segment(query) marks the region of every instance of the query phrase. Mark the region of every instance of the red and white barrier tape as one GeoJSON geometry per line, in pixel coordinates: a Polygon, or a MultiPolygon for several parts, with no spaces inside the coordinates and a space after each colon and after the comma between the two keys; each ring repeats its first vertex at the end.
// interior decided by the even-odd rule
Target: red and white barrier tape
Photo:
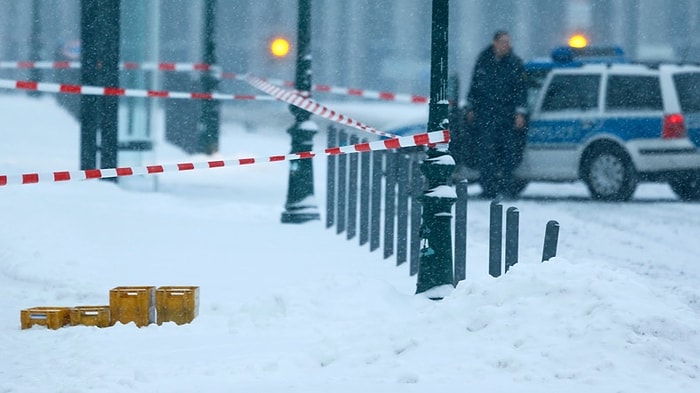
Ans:
{"type": "MultiPolygon", "coordinates": [[[[119,64],[119,68],[123,70],[147,70],[170,71],[202,71],[217,70],[216,66],[211,65],[204,63],[147,63],[123,62],[119,64]]],[[[80,69],[82,63],[75,61],[0,61],[0,69],[80,69]]]]}
{"type": "Polygon", "coordinates": [[[403,148],[408,147],[429,145],[449,142],[449,130],[439,131],[392,139],[375,141],[339,147],[328,148],[321,152],[303,152],[272,156],[260,159],[256,158],[246,158],[208,161],[204,162],[190,162],[160,165],[153,165],[142,167],[125,167],[106,169],[95,169],[75,171],[59,171],[48,173],[27,173],[19,175],[0,175],[0,186],[41,183],[46,182],[61,182],[143,175],[157,174],[169,172],[177,172],[235,166],[249,165],[258,163],[273,162],[312,158],[318,155],[335,155],[403,148]]]}
{"type": "Polygon", "coordinates": [[[109,87],[87,86],[26,81],[20,81],[0,79],[0,88],[4,88],[55,93],[135,97],[217,100],[269,100],[278,99],[340,124],[347,125],[362,131],[390,138],[396,138],[396,135],[383,132],[330,109],[308,98],[303,97],[293,91],[287,91],[270,84],[258,78],[250,77],[247,81],[253,86],[273,96],[241,95],[226,95],[218,93],[186,92],[178,92],[120,88],[121,87],[109,87]]]}
{"type": "MultiPolygon", "coordinates": [[[[320,84],[313,84],[311,90],[317,92],[396,102],[419,104],[425,104],[429,103],[429,98],[424,96],[408,94],[402,94],[383,91],[377,91],[320,84]]],[[[246,74],[227,72],[221,72],[218,66],[202,63],[171,63],[167,62],[157,63],[146,63],[124,62],[119,64],[121,70],[147,70],[170,71],[207,71],[212,70],[217,72],[221,78],[244,81],[246,74]]],[[[59,61],[0,61],[0,69],[77,69],[81,68],[81,62],[59,61]]],[[[293,88],[295,82],[279,79],[270,79],[260,78],[275,85],[293,88]]]]}
{"type": "Polygon", "coordinates": [[[161,98],[192,99],[215,100],[273,100],[273,98],[266,96],[236,94],[230,95],[215,93],[193,92],[178,92],[136,89],[132,89],[116,87],[104,87],[49,83],[29,81],[20,81],[0,79],[0,88],[14,89],[55,93],[112,96],[140,97],[161,98]]]}
{"type": "MultiPolygon", "coordinates": [[[[396,102],[419,104],[428,104],[429,98],[424,96],[407,94],[401,94],[389,92],[368,90],[344,87],[340,87],[322,84],[312,84],[311,91],[326,93],[349,96],[396,102]]],[[[278,86],[284,86],[290,88],[294,88],[294,82],[280,79],[266,78],[259,78],[262,80],[278,86]]],[[[221,72],[220,77],[226,79],[245,80],[247,74],[239,74],[227,72],[221,72]]]]}
{"type": "Polygon", "coordinates": [[[280,100],[332,121],[355,128],[361,131],[390,138],[397,138],[396,135],[384,132],[378,130],[328,108],[318,103],[310,98],[301,96],[297,91],[285,90],[254,76],[248,75],[245,79],[250,85],[280,100]]]}

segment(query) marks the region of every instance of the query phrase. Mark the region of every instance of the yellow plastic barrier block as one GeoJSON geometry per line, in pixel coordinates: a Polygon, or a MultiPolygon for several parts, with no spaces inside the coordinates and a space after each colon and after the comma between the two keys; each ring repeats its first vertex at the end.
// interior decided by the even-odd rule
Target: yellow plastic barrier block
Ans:
{"type": "Polygon", "coordinates": [[[179,325],[189,323],[197,316],[199,305],[199,287],[195,286],[162,286],[157,289],[156,294],[157,324],[160,325],[165,322],[174,322],[179,325]]]}
{"type": "Polygon", "coordinates": [[[146,326],[155,322],[155,286],[123,286],[114,288],[110,290],[110,302],[111,324],[118,322],[125,324],[133,322],[139,327],[146,326]]]}
{"type": "Polygon", "coordinates": [[[86,326],[107,327],[112,326],[110,307],[109,305],[103,305],[99,306],[77,306],[70,309],[70,322],[71,326],[82,325],[86,326]]]}
{"type": "Polygon", "coordinates": [[[58,329],[69,324],[70,322],[70,307],[34,307],[20,311],[21,329],[27,329],[35,325],[44,326],[50,329],[58,329]]]}

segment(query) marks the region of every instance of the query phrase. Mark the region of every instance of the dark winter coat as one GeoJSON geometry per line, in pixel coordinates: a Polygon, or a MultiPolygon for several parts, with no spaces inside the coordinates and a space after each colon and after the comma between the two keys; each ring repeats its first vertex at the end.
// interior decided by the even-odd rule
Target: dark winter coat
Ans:
{"type": "Polygon", "coordinates": [[[507,116],[511,124],[514,114],[518,111],[525,114],[526,104],[526,86],[524,76],[525,72],[522,60],[512,52],[499,60],[495,58],[492,46],[489,46],[480,53],[474,68],[470,89],[467,95],[467,109],[474,110],[476,115],[489,115],[503,117],[507,116]]]}
{"type": "Polygon", "coordinates": [[[492,45],[480,53],[474,68],[471,84],[467,97],[466,111],[474,111],[474,124],[466,125],[463,147],[460,142],[454,152],[457,163],[465,163],[469,166],[478,166],[481,170],[495,166],[510,172],[520,162],[525,141],[525,131],[513,131],[515,113],[525,114],[526,110],[527,93],[525,81],[525,73],[522,60],[512,52],[499,60],[495,58],[492,45]]]}

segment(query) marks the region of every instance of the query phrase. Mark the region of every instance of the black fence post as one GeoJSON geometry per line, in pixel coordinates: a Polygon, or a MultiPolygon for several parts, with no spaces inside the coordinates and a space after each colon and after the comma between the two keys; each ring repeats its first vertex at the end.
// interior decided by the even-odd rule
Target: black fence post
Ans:
{"type": "Polygon", "coordinates": [[[508,272],[509,268],[513,266],[518,262],[519,236],[519,210],[514,207],[509,207],[506,212],[505,250],[505,272],[508,272]]]}
{"type": "MultiPolygon", "coordinates": [[[[370,195],[371,191],[370,186],[370,162],[371,156],[368,152],[360,155],[360,162],[361,166],[360,173],[360,216],[359,220],[360,222],[359,245],[362,246],[369,241],[370,200],[370,195]]],[[[368,142],[365,138],[362,142],[368,142]]]]}
{"type": "Polygon", "coordinates": [[[385,161],[385,187],[384,210],[384,256],[384,260],[394,254],[394,245],[396,206],[396,191],[397,175],[396,171],[397,153],[392,151],[384,151],[385,161]]]}
{"type": "Polygon", "coordinates": [[[542,262],[546,261],[556,256],[559,230],[559,223],[554,220],[549,220],[546,226],[544,241],[542,258],[542,262]]]}
{"type": "MultiPolygon", "coordinates": [[[[338,159],[338,155],[329,155],[327,159],[327,180],[326,203],[326,228],[332,227],[335,223],[336,193],[336,167],[338,159]]],[[[327,137],[328,137],[327,147],[334,147],[338,146],[338,133],[334,126],[329,126],[327,131],[328,133],[327,137]]]]}
{"type": "Polygon", "coordinates": [[[397,246],[396,253],[397,257],[396,262],[397,266],[407,261],[408,241],[408,227],[409,211],[410,189],[410,179],[409,175],[410,169],[410,156],[399,152],[397,154],[397,180],[398,184],[397,217],[397,246]]]}
{"type": "MultiPolygon", "coordinates": [[[[348,190],[347,207],[347,239],[349,240],[354,238],[357,233],[357,207],[358,185],[358,154],[350,154],[349,157],[348,190]]],[[[352,135],[349,141],[350,145],[356,145],[359,141],[359,137],[352,135]]]]}
{"type": "Polygon", "coordinates": [[[419,167],[420,164],[418,155],[414,154],[411,157],[411,202],[410,225],[410,262],[409,271],[411,276],[415,275],[419,272],[420,258],[420,245],[421,239],[420,234],[420,230],[422,215],[422,206],[419,200],[423,192],[423,179],[419,167]]]}
{"type": "Polygon", "coordinates": [[[379,248],[380,244],[380,238],[381,232],[380,228],[381,218],[382,182],[383,172],[383,151],[372,151],[371,191],[370,222],[370,251],[373,251],[379,248]]]}
{"type": "MultiPolygon", "coordinates": [[[[343,233],[346,229],[346,218],[347,214],[346,210],[347,198],[347,164],[348,158],[346,154],[342,154],[338,156],[337,179],[338,194],[337,195],[337,209],[336,213],[337,221],[336,230],[337,234],[343,233]]],[[[343,130],[339,130],[338,146],[343,146],[347,145],[348,139],[348,134],[343,130]]]]}
{"type": "Polygon", "coordinates": [[[503,217],[503,208],[501,204],[496,201],[492,201],[490,207],[489,245],[489,274],[493,277],[498,277],[501,275],[502,247],[503,217]]]}
{"type": "Polygon", "coordinates": [[[454,275],[455,285],[466,278],[467,241],[467,226],[468,182],[465,180],[456,183],[456,188],[457,200],[455,204],[455,231],[454,254],[454,275]]]}

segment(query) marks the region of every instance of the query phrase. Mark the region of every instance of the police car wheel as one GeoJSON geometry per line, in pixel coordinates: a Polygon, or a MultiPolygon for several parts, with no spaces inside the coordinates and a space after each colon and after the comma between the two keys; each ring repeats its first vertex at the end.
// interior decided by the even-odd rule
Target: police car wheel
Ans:
{"type": "Polygon", "coordinates": [[[670,187],[681,200],[688,201],[696,201],[700,200],[700,172],[694,172],[686,173],[688,172],[679,174],[671,179],[669,182],[670,187]]]}
{"type": "Polygon", "coordinates": [[[612,201],[625,201],[630,199],[636,188],[637,184],[637,177],[636,172],[628,155],[618,147],[614,146],[601,145],[590,150],[583,161],[584,180],[588,187],[589,191],[594,199],[612,201]]]}

